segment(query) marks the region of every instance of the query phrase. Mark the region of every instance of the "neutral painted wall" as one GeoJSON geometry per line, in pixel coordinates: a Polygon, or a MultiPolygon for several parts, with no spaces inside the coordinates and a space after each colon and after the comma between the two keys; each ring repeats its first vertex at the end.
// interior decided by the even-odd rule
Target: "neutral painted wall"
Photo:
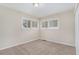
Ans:
{"type": "MultiPolygon", "coordinates": [[[[0,49],[2,49],[17,45],[18,44],[19,44],[30,41],[38,39],[38,34],[37,36],[38,30],[39,29],[31,29],[26,31],[22,30],[21,25],[21,17],[23,17],[23,16],[27,18],[28,17],[29,17],[27,14],[14,10],[4,7],[0,6],[0,49]]],[[[32,17],[33,20],[36,18],[32,17]]]]}
{"type": "Polygon", "coordinates": [[[52,18],[57,18],[59,20],[60,24],[60,25],[59,29],[42,29],[41,32],[41,38],[44,40],[46,40],[54,42],[68,45],[73,46],[75,46],[75,25],[74,14],[74,10],[69,10],[71,11],[68,11],[56,14],[50,16],[46,18],[44,18],[41,20],[45,19],[49,20],[50,18],[54,19],[52,18]]]}

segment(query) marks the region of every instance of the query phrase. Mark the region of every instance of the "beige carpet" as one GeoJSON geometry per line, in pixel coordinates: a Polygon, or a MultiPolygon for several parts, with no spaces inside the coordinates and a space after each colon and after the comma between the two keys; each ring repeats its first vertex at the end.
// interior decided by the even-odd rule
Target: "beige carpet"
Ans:
{"type": "Polygon", "coordinates": [[[47,41],[39,40],[35,40],[37,41],[32,41],[28,43],[24,44],[14,47],[3,50],[0,51],[0,55],[75,55],[75,48],[73,47],[60,44],[47,41]]]}

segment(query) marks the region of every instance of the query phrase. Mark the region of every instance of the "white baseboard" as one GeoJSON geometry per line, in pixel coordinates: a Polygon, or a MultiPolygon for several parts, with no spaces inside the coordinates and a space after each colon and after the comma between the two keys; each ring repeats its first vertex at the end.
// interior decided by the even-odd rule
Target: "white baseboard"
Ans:
{"type": "Polygon", "coordinates": [[[38,39],[30,39],[27,41],[28,40],[23,41],[19,41],[16,43],[8,44],[8,46],[3,46],[5,47],[0,48],[0,50],[3,50],[9,48],[16,46],[27,43],[38,39]]]}
{"type": "Polygon", "coordinates": [[[59,42],[50,40],[42,39],[43,40],[44,40],[57,43],[62,44],[69,46],[76,47],[74,45],[67,43],[63,42],[59,42]]]}
{"type": "MultiPolygon", "coordinates": [[[[3,50],[9,48],[16,46],[27,43],[38,39],[30,39],[28,40],[23,41],[19,41],[16,43],[8,44],[8,46],[3,46],[5,47],[0,48],[0,50],[3,50]]],[[[62,42],[53,41],[44,39],[40,39],[40,40],[44,40],[57,43],[66,45],[74,47],[76,47],[71,44],[66,43],[62,42]]]]}

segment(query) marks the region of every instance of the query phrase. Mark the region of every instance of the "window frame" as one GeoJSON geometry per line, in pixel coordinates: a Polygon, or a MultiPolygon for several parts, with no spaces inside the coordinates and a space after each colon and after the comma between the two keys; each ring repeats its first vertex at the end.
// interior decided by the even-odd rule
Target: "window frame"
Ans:
{"type": "MultiPolygon", "coordinates": [[[[43,29],[47,29],[48,28],[48,24],[47,27],[43,27],[43,24],[46,20],[47,22],[49,21],[44,19],[40,21],[40,28],[43,29]]],[[[44,23],[44,25],[45,25],[45,24],[44,23]]]]}
{"type": "MultiPolygon", "coordinates": [[[[21,17],[21,28],[22,28],[22,30],[25,30],[26,31],[26,30],[30,30],[30,29],[39,29],[39,23],[37,19],[34,19],[29,17],[21,17]],[[23,22],[25,19],[26,21],[30,21],[30,28],[29,27],[26,28],[23,26],[23,22]],[[37,22],[37,27],[34,27],[32,26],[32,21],[34,21],[37,22]]],[[[27,26],[28,26],[28,25],[27,26]]]]}
{"type": "Polygon", "coordinates": [[[60,20],[57,18],[50,18],[48,24],[48,29],[59,29],[60,27],[60,20]],[[50,23],[49,22],[53,20],[57,20],[57,26],[55,27],[50,27],[50,23]]]}
{"type": "Polygon", "coordinates": [[[60,25],[60,22],[58,18],[49,18],[41,20],[41,26],[40,24],[41,29],[59,29],[60,25]],[[55,27],[50,27],[50,21],[52,21],[53,20],[57,20],[57,26],[55,27]],[[48,27],[47,28],[43,27],[42,26],[43,21],[44,22],[47,21],[48,23],[48,27]]]}
{"type": "MultiPolygon", "coordinates": [[[[22,30],[30,30],[31,28],[31,18],[26,17],[22,17],[21,20],[21,26],[22,30]],[[30,29],[29,27],[25,28],[23,25],[24,20],[29,21],[30,19],[30,29]]],[[[27,26],[28,26],[28,25],[27,24],[27,26]]]]}
{"type": "Polygon", "coordinates": [[[34,29],[38,29],[39,27],[39,21],[35,19],[33,20],[31,20],[31,28],[34,29]],[[37,26],[35,27],[33,27],[33,22],[36,22],[37,24],[37,26]]]}

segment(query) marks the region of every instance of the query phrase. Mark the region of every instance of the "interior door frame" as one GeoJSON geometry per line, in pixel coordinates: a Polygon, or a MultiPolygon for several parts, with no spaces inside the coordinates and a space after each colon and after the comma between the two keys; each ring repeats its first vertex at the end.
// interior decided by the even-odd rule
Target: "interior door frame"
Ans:
{"type": "Polygon", "coordinates": [[[76,55],[79,55],[79,3],[76,3],[75,6],[75,45],[76,51],[76,55]]]}

